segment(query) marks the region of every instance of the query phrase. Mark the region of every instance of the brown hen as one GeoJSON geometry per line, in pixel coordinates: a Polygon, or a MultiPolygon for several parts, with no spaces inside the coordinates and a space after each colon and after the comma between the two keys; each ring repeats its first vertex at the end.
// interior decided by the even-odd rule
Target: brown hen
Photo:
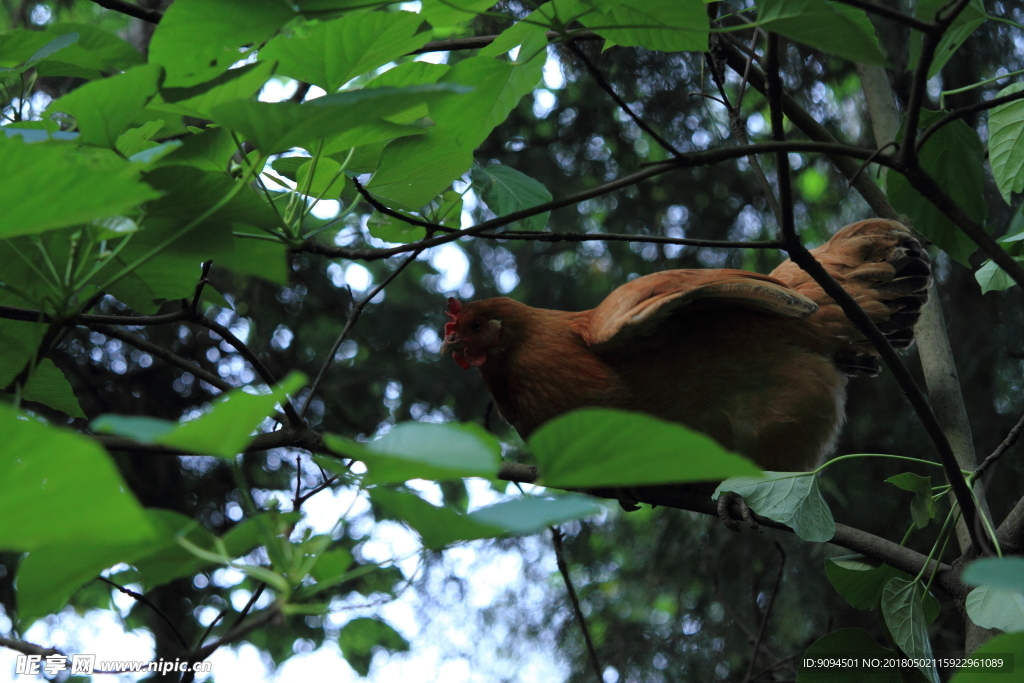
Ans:
{"type": "MultiPolygon", "coordinates": [[[[449,298],[442,354],[450,352],[464,370],[476,365],[500,413],[525,438],[548,420],[580,407],[604,407],[643,412],[699,430],[771,471],[810,470],[833,450],[845,417],[846,375],[878,373],[874,350],[831,298],[799,267],[787,260],[768,276],[734,269],[671,270],[640,277],[617,288],[595,309],[575,313],[534,308],[505,297],[466,303],[449,298]]],[[[904,349],[913,342],[913,326],[925,301],[931,272],[927,254],[908,228],[896,222],[876,219],[848,225],[812,253],[882,329],[893,345],[904,349]]]]}

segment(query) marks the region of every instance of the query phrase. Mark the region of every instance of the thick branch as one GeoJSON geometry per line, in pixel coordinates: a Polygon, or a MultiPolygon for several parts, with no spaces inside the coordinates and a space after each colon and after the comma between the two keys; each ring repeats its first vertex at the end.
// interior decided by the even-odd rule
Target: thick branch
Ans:
{"type": "Polygon", "coordinates": [[[61,651],[51,647],[47,648],[27,642],[8,638],[0,636],[0,647],[4,647],[21,653],[27,655],[36,655],[42,657],[46,657],[52,655],[62,655],[61,651]]]}
{"type": "Polygon", "coordinates": [[[923,21],[911,15],[906,14],[890,8],[882,4],[877,4],[868,0],[836,0],[837,2],[864,10],[898,22],[913,29],[926,33],[934,33],[939,27],[935,24],[931,22],[923,21]]]}
{"type": "MultiPolygon", "coordinates": [[[[925,566],[926,556],[908,548],[861,530],[841,524],[836,524],[836,531],[831,543],[865,555],[915,576],[925,566]]],[[[718,513],[717,504],[704,493],[687,486],[667,485],[644,487],[632,490],[641,502],[675,509],[686,510],[716,517],[718,513]]],[[[937,570],[936,584],[952,596],[965,595],[968,590],[948,565],[929,560],[926,571],[937,570]]],[[[534,483],[539,477],[536,467],[519,463],[503,462],[498,475],[498,479],[523,483],[534,483]]],[[[760,525],[782,531],[792,532],[791,528],[772,520],[755,515],[755,519],[760,525]]],[[[743,521],[737,510],[729,510],[736,521],[743,521]]],[[[606,497],[614,497],[615,493],[609,489],[606,497]]],[[[591,495],[604,495],[601,491],[591,491],[591,495]]]]}

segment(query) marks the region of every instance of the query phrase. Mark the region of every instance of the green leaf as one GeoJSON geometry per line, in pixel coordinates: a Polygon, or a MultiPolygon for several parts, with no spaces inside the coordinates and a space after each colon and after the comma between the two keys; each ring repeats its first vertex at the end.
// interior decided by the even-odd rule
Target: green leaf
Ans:
{"type": "Polygon", "coordinates": [[[982,645],[968,656],[973,659],[980,660],[998,660],[1002,666],[995,667],[963,666],[953,677],[949,683],[992,683],[992,673],[1014,673],[1014,666],[1019,667],[1024,660],[1024,633],[1015,633],[997,635],[982,645]]]}
{"type": "MultiPolygon", "coordinates": [[[[932,649],[928,634],[925,612],[922,602],[924,587],[920,581],[892,577],[883,591],[881,606],[883,617],[895,643],[908,657],[929,660],[933,658],[932,649]]],[[[934,666],[927,661],[919,669],[931,683],[938,683],[939,679],[934,666]]]]}
{"type": "Polygon", "coordinates": [[[855,609],[870,610],[878,607],[884,589],[890,579],[896,577],[910,579],[907,574],[888,565],[861,555],[846,555],[827,559],[825,563],[826,575],[833,586],[855,609]]]}
{"type": "Polygon", "coordinates": [[[1003,589],[1014,590],[1024,594],[1024,558],[1015,556],[996,558],[985,558],[973,561],[964,569],[962,577],[963,582],[969,585],[980,586],[984,585],[1003,589]]]}
{"type": "Polygon", "coordinates": [[[276,37],[260,50],[260,60],[277,60],[279,73],[319,86],[329,93],[336,91],[355,77],[373,70],[423,46],[433,36],[431,31],[418,32],[424,20],[418,14],[402,11],[390,12],[373,12],[347,15],[339,19],[317,24],[302,37],[296,35],[276,37]]]}
{"type": "MultiPolygon", "coordinates": [[[[848,628],[835,631],[819,639],[806,650],[801,661],[813,661],[819,659],[851,659],[859,664],[863,659],[885,659],[894,657],[896,653],[892,650],[877,644],[869,633],[860,628],[848,628]]],[[[797,683],[900,683],[901,679],[899,669],[880,667],[832,667],[820,668],[801,666],[797,678],[797,683]]]]}
{"type": "MultiPolygon", "coordinates": [[[[552,201],[552,196],[543,184],[511,167],[493,163],[484,168],[479,166],[474,167],[474,181],[483,188],[482,197],[492,211],[498,216],[503,216],[552,201]]],[[[525,230],[543,230],[551,212],[546,212],[513,224],[509,227],[520,225],[525,230]]]]}
{"type": "Polygon", "coordinates": [[[0,78],[10,75],[15,75],[23,73],[40,62],[50,57],[55,53],[71,45],[77,41],[79,37],[78,33],[74,32],[58,36],[41,47],[34,53],[22,64],[12,68],[8,67],[0,66],[0,78]]]}
{"type": "Polygon", "coordinates": [[[131,157],[147,148],[149,144],[156,147],[156,143],[149,143],[150,139],[163,127],[164,123],[162,120],[154,120],[135,128],[130,128],[118,137],[115,143],[115,147],[118,152],[127,157],[131,157]]]}
{"type": "Polygon", "coordinates": [[[587,496],[575,494],[567,494],[552,498],[542,498],[534,496],[524,496],[482,508],[468,515],[473,520],[482,524],[499,528],[510,534],[530,534],[542,531],[553,525],[597,514],[605,510],[600,503],[587,496]]]}
{"type": "Polygon", "coordinates": [[[20,30],[0,35],[0,67],[13,67],[30,61],[47,51],[47,45],[58,44],[70,34],[77,34],[77,40],[70,42],[64,47],[45,56],[35,65],[40,76],[68,76],[90,79],[145,63],[144,59],[131,44],[110,32],[93,25],[72,23],[56,23],[37,30],[20,30]]]}
{"type": "MultiPolygon", "coordinates": [[[[426,237],[426,229],[401,220],[386,214],[375,212],[367,222],[367,228],[372,236],[390,243],[404,244],[418,241],[426,237]]],[[[399,212],[404,214],[410,212],[399,212]]]]}
{"type": "Polygon", "coordinates": [[[118,138],[155,95],[163,73],[159,65],[144,65],[116,76],[88,83],[53,102],[47,109],[46,113],[65,112],[75,117],[81,136],[81,143],[114,149],[118,138]]]}
{"type": "MultiPolygon", "coordinates": [[[[1003,291],[1017,284],[1005,271],[990,259],[985,261],[981,267],[975,273],[975,278],[981,287],[982,294],[994,291],[1003,291]]],[[[1015,259],[1024,266],[1024,258],[1018,258],[1015,259]]]]}
{"type": "MultiPolygon", "coordinates": [[[[281,285],[288,284],[287,247],[283,243],[235,237],[230,251],[220,253],[216,266],[229,268],[237,272],[256,276],[281,285]]],[[[246,232],[257,232],[255,229],[246,232]]]]}
{"type": "MultiPolygon", "coordinates": [[[[455,479],[472,476],[493,478],[497,475],[500,459],[500,446],[494,437],[475,424],[435,424],[416,422],[406,422],[397,425],[381,438],[365,444],[329,434],[325,434],[325,440],[331,449],[364,462],[368,469],[366,484],[405,482],[410,479],[455,479]]],[[[333,469],[338,466],[335,461],[324,459],[333,469]]]]}
{"type": "MultiPolygon", "coordinates": [[[[363,88],[368,89],[387,87],[403,87],[436,83],[451,69],[448,65],[425,62],[409,62],[395,67],[372,79],[363,88]]],[[[426,104],[410,109],[397,116],[389,117],[389,121],[398,124],[404,124],[411,123],[428,116],[429,112],[426,104]]]]}
{"type": "Polygon", "coordinates": [[[1024,631],[1024,593],[1011,589],[991,587],[986,585],[976,588],[969,593],[965,601],[965,608],[971,620],[977,625],[983,628],[993,628],[1008,632],[1019,632],[1024,631]]]}
{"type": "Polygon", "coordinates": [[[405,522],[419,534],[423,545],[427,548],[437,550],[458,541],[473,540],[496,537],[504,533],[502,528],[476,521],[472,516],[462,515],[447,507],[437,507],[411,493],[377,487],[370,490],[371,499],[395,517],[405,522]]]}
{"type": "Polygon", "coordinates": [[[618,45],[643,47],[647,49],[668,52],[706,52],[708,48],[709,19],[704,4],[701,0],[646,0],[642,3],[619,0],[593,0],[592,4],[596,11],[581,13],[578,19],[585,26],[618,45]]]}
{"type": "MultiPolygon", "coordinates": [[[[936,49],[933,61],[928,72],[928,78],[935,76],[964,42],[987,18],[982,0],[972,0],[960,13],[957,18],[946,31],[936,49]]],[[[934,21],[937,13],[948,5],[947,0],[918,0],[914,12],[915,17],[929,22],[934,21]]],[[[910,38],[910,70],[916,69],[919,61],[922,43],[921,32],[913,31],[910,38]]]]}
{"type": "MultiPolygon", "coordinates": [[[[920,153],[920,163],[946,193],[978,223],[984,223],[987,211],[984,195],[983,147],[976,133],[961,120],[945,126],[927,140],[920,153]]],[[[934,205],[910,186],[906,179],[896,171],[886,172],[886,194],[895,209],[911,218],[914,228],[946,252],[953,259],[967,266],[969,257],[977,248],[974,242],[934,205]]],[[[926,127],[943,113],[922,111],[921,126],[926,127]]],[[[903,137],[901,128],[898,138],[903,137]]]]}
{"type": "Polygon", "coordinates": [[[336,93],[301,104],[290,103],[238,102],[225,103],[213,108],[213,117],[223,125],[240,133],[262,151],[269,154],[297,147],[315,150],[317,143],[378,119],[388,118],[421,104],[441,101],[467,91],[464,87],[443,83],[399,88],[383,88],[336,93]]]}
{"type": "Polygon", "coordinates": [[[880,48],[873,28],[864,11],[824,0],[758,0],[758,22],[764,30],[775,32],[812,47],[857,63],[886,66],[886,59],[880,48]]]}
{"type": "Polygon", "coordinates": [[[353,557],[349,551],[343,548],[338,548],[323,553],[318,557],[316,563],[311,570],[311,574],[318,584],[325,588],[339,583],[341,579],[347,578],[348,569],[352,565],[353,557]]]}
{"type": "Polygon", "coordinates": [[[209,81],[189,87],[171,88],[163,88],[158,96],[150,103],[149,108],[156,111],[163,111],[200,118],[211,118],[213,109],[220,104],[241,100],[246,100],[259,91],[274,72],[274,62],[260,62],[232,69],[209,81]]]}
{"type": "Polygon", "coordinates": [[[441,130],[433,129],[420,136],[406,137],[390,142],[382,152],[376,172],[366,187],[387,203],[411,210],[417,210],[444,190],[471,167],[473,159],[472,152],[441,130]]]}
{"type": "Polygon", "coordinates": [[[901,489],[915,493],[911,503],[911,514],[916,527],[922,530],[936,514],[936,506],[932,496],[932,484],[930,476],[923,476],[908,472],[905,472],[886,479],[886,482],[891,483],[901,489]]]}
{"type": "Polygon", "coordinates": [[[541,427],[529,438],[529,444],[536,458],[544,485],[560,488],[582,488],[608,486],[632,486],[717,480],[736,475],[755,475],[760,472],[753,463],[724,449],[709,437],[680,425],[663,421],[645,414],[594,408],[575,411],[552,420],[541,427]]]}
{"type": "MultiPolygon", "coordinates": [[[[40,403],[63,412],[73,417],[85,418],[85,416],[71,387],[64,375],[50,359],[44,358],[39,361],[22,393],[24,399],[40,403]]],[[[43,327],[31,323],[2,320],[0,332],[0,388],[6,387],[21,371],[35,352],[39,342],[39,333],[43,327]]]]}
{"type": "Polygon", "coordinates": [[[148,443],[156,443],[194,453],[212,455],[230,459],[243,450],[252,438],[252,433],[266,417],[272,414],[275,406],[306,383],[306,377],[300,373],[292,373],[282,381],[280,386],[268,394],[252,395],[241,389],[232,390],[217,400],[209,412],[195,420],[178,425],[171,429],[155,419],[123,416],[102,416],[92,422],[93,429],[106,433],[114,433],[148,443]]]}
{"type": "Polygon", "coordinates": [[[479,14],[489,9],[495,4],[494,0],[422,0],[421,14],[434,28],[452,27],[467,23],[473,19],[479,14]]]}
{"type": "Polygon", "coordinates": [[[298,189],[313,198],[320,197],[327,199],[337,199],[345,188],[345,177],[338,162],[328,157],[322,157],[316,161],[315,167],[313,160],[309,159],[299,167],[296,176],[298,189]]]}
{"type": "Polygon", "coordinates": [[[76,148],[65,143],[47,142],[28,144],[20,140],[0,135],[0,175],[5,179],[0,188],[0,238],[9,238],[87,222],[93,219],[130,212],[139,204],[159,196],[151,187],[139,181],[139,169],[118,159],[105,159],[102,163],[96,158],[80,153],[76,148]]]}
{"type": "Polygon", "coordinates": [[[186,87],[207,81],[225,71],[233,64],[246,56],[239,48],[260,44],[275,33],[277,29],[296,16],[287,3],[277,0],[248,0],[244,2],[212,2],[208,0],[178,0],[167,9],[153,35],[149,50],[150,61],[164,66],[167,74],[166,85],[172,87],[186,87]]]}
{"type": "MultiPolygon", "coordinates": [[[[532,59],[524,64],[514,63],[488,57],[472,57],[459,62],[444,75],[439,84],[456,84],[473,90],[459,97],[449,98],[430,105],[430,113],[437,126],[451,136],[460,148],[472,150],[481,144],[496,126],[503,122],[524,95],[531,92],[540,80],[546,57],[546,51],[535,52],[532,59]]],[[[525,45],[521,53],[527,50],[525,45]]]]}
{"type": "MultiPolygon", "coordinates": [[[[177,543],[177,536],[183,536],[197,547],[213,552],[217,549],[214,535],[196,522],[179,514],[181,520],[168,543],[130,563],[138,569],[147,590],[180,578],[188,577],[219,564],[198,557],[177,543]]],[[[301,512],[284,513],[266,512],[245,520],[228,530],[221,539],[228,557],[237,558],[245,555],[266,542],[261,526],[265,522],[293,525],[301,519],[301,512]]]]}
{"type": "MultiPolygon", "coordinates": [[[[989,112],[988,127],[989,161],[996,184],[1005,202],[1010,203],[1011,193],[1024,191],[1024,132],[1024,100],[1016,100],[994,108],[989,112]]],[[[1009,95],[1024,90],[1024,83],[1015,83],[999,92],[998,97],[1009,95]]]]}
{"type": "Polygon", "coordinates": [[[719,485],[712,498],[717,499],[723,492],[730,491],[742,496],[749,507],[758,514],[791,527],[800,538],[808,541],[827,542],[834,536],[835,526],[832,513],[820,494],[815,475],[807,473],[796,474],[790,473],[764,472],[764,477],[740,477],[729,479],[719,485]]]}
{"type": "Polygon", "coordinates": [[[17,590],[19,618],[28,623],[35,619],[60,610],[78,588],[92,580],[103,570],[122,562],[135,564],[139,559],[178,545],[174,537],[181,531],[191,526],[192,533],[199,532],[212,536],[189,518],[176,512],[160,509],[148,509],[143,512],[158,534],[155,538],[135,543],[94,543],[83,541],[73,541],[45,546],[29,553],[19,565],[17,590]]]}
{"type": "Polygon", "coordinates": [[[157,534],[106,453],[90,439],[19,415],[9,407],[0,404],[0,512],[0,548],[16,551],[31,551],[50,544],[78,541],[94,543],[132,543],[152,540],[157,534]]]}
{"type": "Polygon", "coordinates": [[[195,132],[186,138],[181,146],[174,150],[160,161],[158,166],[171,166],[180,165],[193,166],[201,170],[219,173],[223,173],[227,168],[230,159],[237,149],[229,131],[215,126],[199,132],[195,132]]]}
{"type": "Polygon", "coordinates": [[[391,653],[409,651],[409,644],[401,635],[385,622],[375,618],[358,618],[350,621],[339,631],[338,642],[345,659],[359,675],[364,677],[368,675],[373,656],[376,651],[381,650],[391,653]]]}

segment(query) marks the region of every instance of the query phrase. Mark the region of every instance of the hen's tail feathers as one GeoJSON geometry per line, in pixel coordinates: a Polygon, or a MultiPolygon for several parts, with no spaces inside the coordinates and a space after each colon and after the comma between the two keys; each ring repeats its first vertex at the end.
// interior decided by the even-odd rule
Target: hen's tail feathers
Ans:
{"type": "MultiPolygon", "coordinates": [[[[845,226],[825,244],[811,252],[832,276],[865,310],[895,348],[906,349],[913,343],[913,327],[927,298],[931,275],[930,261],[925,249],[908,228],[895,221],[872,219],[845,226]]],[[[808,319],[825,334],[839,342],[835,351],[835,362],[845,373],[875,375],[879,370],[877,354],[871,344],[846,317],[839,306],[803,271],[790,261],[786,261],[770,274],[819,304],[819,310],[808,319]]]]}

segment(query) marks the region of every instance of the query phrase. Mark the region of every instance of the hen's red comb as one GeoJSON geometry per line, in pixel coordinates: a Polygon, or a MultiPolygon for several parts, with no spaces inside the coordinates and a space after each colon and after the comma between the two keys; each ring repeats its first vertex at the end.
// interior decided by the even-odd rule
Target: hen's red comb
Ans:
{"type": "Polygon", "coordinates": [[[452,316],[458,315],[462,308],[461,302],[457,299],[453,297],[449,297],[447,301],[447,306],[449,314],[454,315],[452,316]]]}

